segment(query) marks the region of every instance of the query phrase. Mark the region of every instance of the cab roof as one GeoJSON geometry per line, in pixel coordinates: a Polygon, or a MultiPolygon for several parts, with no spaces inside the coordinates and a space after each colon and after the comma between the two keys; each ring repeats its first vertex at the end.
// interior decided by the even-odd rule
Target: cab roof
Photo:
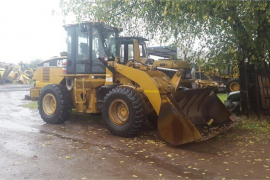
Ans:
{"type": "Polygon", "coordinates": [[[176,57],[177,55],[177,49],[176,47],[166,46],[158,46],[154,47],[149,47],[148,50],[148,55],[160,56],[161,57],[165,58],[176,57]]]}
{"type": "Polygon", "coordinates": [[[144,41],[150,41],[148,39],[141,37],[133,36],[129,36],[131,37],[119,37],[119,40],[125,41],[129,41],[133,39],[135,39],[139,41],[139,42],[144,41]]]}
{"type": "Polygon", "coordinates": [[[119,28],[108,25],[103,22],[82,22],[80,23],[76,23],[63,25],[64,28],[66,29],[72,27],[74,27],[82,25],[90,25],[88,24],[97,25],[103,25],[108,28],[118,29],[117,30],[119,31],[117,32],[122,32],[123,30],[123,28],[119,28]]]}

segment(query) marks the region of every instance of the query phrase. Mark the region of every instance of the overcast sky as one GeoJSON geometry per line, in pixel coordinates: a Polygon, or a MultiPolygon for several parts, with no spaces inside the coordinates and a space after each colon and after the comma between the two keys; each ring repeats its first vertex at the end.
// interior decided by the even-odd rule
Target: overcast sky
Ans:
{"type": "Polygon", "coordinates": [[[52,15],[52,10],[59,10],[59,0],[0,0],[0,21],[1,25],[0,32],[0,62],[13,63],[17,63],[21,61],[25,62],[29,62],[36,59],[42,59],[44,60],[53,56],[59,56],[59,53],[66,50],[66,45],[65,40],[66,34],[63,25],[63,18],[59,15],[52,15]]]}
{"type": "MultiPolygon", "coordinates": [[[[61,51],[66,51],[66,33],[63,27],[63,18],[60,13],[52,15],[52,11],[60,12],[59,5],[59,0],[0,0],[0,62],[12,63],[29,62],[38,59],[45,60],[53,56],[59,56],[61,51]]],[[[72,17],[68,18],[68,23],[72,22],[72,17]]]]}

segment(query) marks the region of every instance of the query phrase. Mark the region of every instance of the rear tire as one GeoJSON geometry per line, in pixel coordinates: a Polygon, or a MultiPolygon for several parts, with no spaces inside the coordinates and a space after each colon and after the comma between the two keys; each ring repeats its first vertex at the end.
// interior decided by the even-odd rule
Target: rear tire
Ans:
{"type": "Polygon", "coordinates": [[[125,87],[116,87],[109,92],[105,97],[102,113],[103,119],[104,122],[112,134],[119,136],[125,137],[136,136],[146,120],[147,115],[145,102],[142,94],[131,88],[125,87]]]}
{"type": "Polygon", "coordinates": [[[72,110],[71,95],[70,93],[65,86],[58,84],[56,85],[47,85],[43,87],[38,100],[38,107],[41,117],[46,123],[53,124],[58,124],[63,123],[67,120],[69,119],[72,110]]]}
{"type": "Polygon", "coordinates": [[[240,89],[240,83],[238,79],[231,79],[233,80],[229,80],[226,85],[226,89],[227,93],[234,92],[235,91],[239,91],[240,89]]]}

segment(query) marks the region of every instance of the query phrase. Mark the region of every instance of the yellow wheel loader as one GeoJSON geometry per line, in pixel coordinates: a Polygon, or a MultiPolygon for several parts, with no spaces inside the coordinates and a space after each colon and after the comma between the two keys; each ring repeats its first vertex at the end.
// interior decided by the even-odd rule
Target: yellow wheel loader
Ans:
{"type": "MultiPolygon", "coordinates": [[[[125,64],[130,60],[134,59],[139,60],[143,63],[157,67],[157,69],[163,72],[172,79],[173,75],[177,72],[177,70],[181,69],[182,74],[181,83],[181,87],[184,88],[192,88],[192,83],[194,86],[195,82],[195,79],[192,79],[191,72],[191,68],[190,64],[186,61],[180,60],[168,60],[170,59],[157,60],[149,59],[148,56],[148,49],[145,42],[149,40],[141,37],[119,37],[120,47],[120,62],[121,64],[125,64]]],[[[157,51],[158,55],[162,55],[162,52],[158,52],[157,51]]]]}
{"type": "Polygon", "coordinates": [[[18,69],[17,67],[18,73],[16,80],[19,84],[29,84],[31,83],[34,71],[31,67],[30,69],[29,67],[30,66],[22,62],[20,62],[19,65],[18,69]]]}
{"type": "Polygon", "coordinates": [[[149,114],[155,113],[157,116],[158,129],[162,138],[167,142],[174,145],[178,145],[195,141],[204,140],[224,131],[232,126],[233,122],[230,118],[230,113],[214,93],[212,88],[199,89],[178,91],[182,73],[179,71],[170,79],[167,75],[153,67],[145,64],[136,59],[130,60],[125,64],[121,64],[119,58],[119,35],[120,29],[105,25],[104,23],[93,22],[64,26],[67,33],[67,73],[61,76],[66,80],[58,84],[49,84],[42,88],[38,102],[38,107],[40,115],[45,122],[53,124],[58,124],[67,121],[70,116],[73,107],[77,113],[101,113],[105,124],[112,133],[118,136],[128,137],[137,135],[145,122],[149,114]]]}
{"type": "Polygon", "coordinates": [[[165,59],[153,60],[147,60],[148,64],[154,65],[160,68],[161,69],[165,68],[166,69],[171,69],[170,72],[164,72],[171,78],[174,74],[172,70],[180,69],[184,69],[185,74],[182,78],[181,83],[182,86],[186,87],[191,88],[195,86],[199,88],[211,87],[215,87],[217,90],[220,86],[207,75],[206,74],[202,65],[196,65],[196,67],[193,67],[193,72],[192,70],[192,66],[191,64],[187,62],[186,54],[178,49],[177,47],[169,46],[159,46],[155,47],[149,47],[148,49],[149,55],[160,57],[165,59]],[[184,60],[181,59],[186,59],[184,60]]]}
{"type": "Polygon", "coordinates": [[[226,87],[226,92],[228,93],[238,91],[240,91],[240,85],[239,72],[238,61],[234,60],[233,63],[227,64],[224,61],[224,65],[219,66],[217,72],[219,73],[213,73],[213,77],[212,75],[211,78],[218,82],[220,83],[218,84],[224,84],[226,87]]]}
{"type": "Polygon", "coordinates": [[[200,88],[211,87],[215,88],[215,92],[218,91],[219,87],[219,84],[211,79],[208,73],[206,72],[205,71],[204,66],[199,65],[198,68],[194,68],[196,69],[195,72],[195,77],[196,81],[195,82],[197,86],[198,87],[200,88]]]}

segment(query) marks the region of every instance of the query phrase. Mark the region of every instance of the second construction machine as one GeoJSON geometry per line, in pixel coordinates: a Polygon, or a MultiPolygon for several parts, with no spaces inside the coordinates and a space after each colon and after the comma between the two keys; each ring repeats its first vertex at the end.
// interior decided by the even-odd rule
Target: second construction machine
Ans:
{"type": "Polygon", "coordinates": [[[162,138],[167,142],[171,144],[178,145],[190,142],[202,140],[213,136],[227,129],[232,126],[233,122],[230,118],[230,113],[210,88],[177,91],[181,80],[181,71],[176,72],[172,79],[165,74],[154,67],[142,63],[136,59],[130,60],[122,65],[119,60],[119,33],[121,29],[108,26],[103,23],[93,22],[85,23],[65,26],[67,33],[67,59],[66,74],[62,75],[65,80],[58,84],[49,84],[42,88],[38,101],[39,111],[42,118],[46,123],[56,124],[66,122],[71,115],[72,107],[76,112],[83,113],[102,113],[104,123],[113,134],[125,137],[132,136],[136,136],[146,121],[148,115],[153,114],[157,116],[158,129],[162,138]]]}
{"type": "Polygon", "coordinates": [[[157,70],[161,71],[171,78],[173,77],[177,70],[175,69],[181,69],[182,74],[181,79],[181,85],[180,83],[181,88],[192,88],[192,84],[195,84],[195,80],[192,77],[190,64],[188,62],[181,60],[156,60],[150,59],[148,58],[149,52],[147,46],[146,48],[146,43],[147,39],[140,37],[119,37],[120,46],[120,63],[125,64],[130,60],[134,59],[139,60],[143,63],[157,68],[157,70]]]}

